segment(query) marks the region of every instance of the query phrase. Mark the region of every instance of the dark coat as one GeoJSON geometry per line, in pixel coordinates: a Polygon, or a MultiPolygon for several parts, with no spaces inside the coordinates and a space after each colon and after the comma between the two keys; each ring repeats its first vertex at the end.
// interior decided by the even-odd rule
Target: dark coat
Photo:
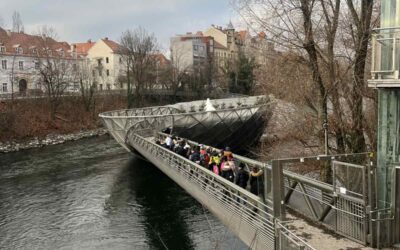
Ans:
{"type": "Polygon", "coordinates": [[[257,176],[250,175],[250,192],[256,195],[263,194],[264,190],[264,186],[263,175],[257,176]]]}
{"type": "Polygon", "coordinates": [[[246,189],[248,180],[249,180],[249,173],[243,169],[239,169],[237,174],[236,177],[235,183],[239,186],[245,189],[246,189]]]}
{"type": "Polygon", "coordinates": [[[189,157],[190,160],[194,162],[200,162],[201,159],[200,154],[198,151],[196,151],[192,153],[189,157]]]}

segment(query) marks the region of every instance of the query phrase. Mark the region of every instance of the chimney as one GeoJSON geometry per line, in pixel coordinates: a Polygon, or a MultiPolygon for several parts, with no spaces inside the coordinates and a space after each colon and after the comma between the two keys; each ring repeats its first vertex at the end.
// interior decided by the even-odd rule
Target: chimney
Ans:
{"type": "Polygon", "coordinates": [[[75,52],[76,50],[76,44],[71,44],[71,52],[75,52]]]}
{"type": "Polygon", "coordinates": [[[105,37],[104,40],[108,41],[108,37],[105,37]]]}
{"type": "Polygon", "coordinates": [[[89,39],[88,38],[87,43],[92,43],[92,41],[93,40],[89,39]]]}
{"type": "Polygon", "coordinates": [[[7,29],[6,32],[9,37],[11,36],[11,30],[7,29]]]}

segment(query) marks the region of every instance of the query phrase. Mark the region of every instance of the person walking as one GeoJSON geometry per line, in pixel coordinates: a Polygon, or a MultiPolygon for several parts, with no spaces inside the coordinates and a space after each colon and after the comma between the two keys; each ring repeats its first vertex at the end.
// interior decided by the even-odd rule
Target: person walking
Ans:
{"type": "Polygon", "coordinates": [[[249,178],[249,174],[246,170],[245,172],[245,165],[244,163],[240,163],[239,165],[237,174],[235,180],[235,184],[236,184],[241,187],[241,188],[246,189],[249,178]]]}
{"type": "Polygon", "coordinates": [[[254,166],[251,171],[250,174],[250,192],[258,196],[262,197],[263,200],[264,198],[264,188],[263,171],[256,166],[254,166]]]}

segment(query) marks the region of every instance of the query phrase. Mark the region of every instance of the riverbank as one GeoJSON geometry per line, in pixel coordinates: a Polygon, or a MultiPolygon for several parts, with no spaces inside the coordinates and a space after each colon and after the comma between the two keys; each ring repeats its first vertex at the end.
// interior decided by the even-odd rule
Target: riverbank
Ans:
{"type": "Polygon", "coordinates": [[[35,137],[35,138],[24,141],[10,141],[4,143],[0,142],[0,153],[4,153],[15,152],[34,148],[38,148],[51,145],[61,144],[70,141],[75,141],[80,139],[87,138],[104,135],[108,133],[105,128],[99,128],[97,129],[90,130],[75,132],[77,133],[63,134],[50,134],[42,138],[35,137]]]}

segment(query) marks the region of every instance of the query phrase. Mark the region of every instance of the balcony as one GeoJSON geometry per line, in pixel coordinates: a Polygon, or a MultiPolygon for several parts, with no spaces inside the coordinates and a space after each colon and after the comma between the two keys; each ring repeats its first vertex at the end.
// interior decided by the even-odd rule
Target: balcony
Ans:
{"type": "Polygon", "coordinates": [[[369,87],[378,88],[389,88],[393,87],[398,88],[400,87],[400,73],[399,75],[400,67],[400,27],[393,27],[389,28],[385,28],[375,29],[372,35],[372,44],[371,67],[371,78],[368,82],[369,87]]]}

